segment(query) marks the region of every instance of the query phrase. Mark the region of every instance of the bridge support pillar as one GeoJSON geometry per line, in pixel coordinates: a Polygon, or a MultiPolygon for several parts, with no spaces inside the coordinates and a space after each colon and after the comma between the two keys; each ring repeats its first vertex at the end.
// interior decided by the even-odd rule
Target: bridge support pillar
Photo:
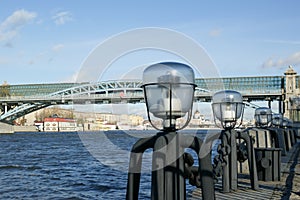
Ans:
{"type": "Polygon", "coordinates": [[[281,99],[280,101],[279,99],[278,104],[278,112],[282,114],[284,114],[285,110],[284,112],[284,105],[281,99]]]}
{"type": "Polygon", "coordinates": [[[291,67],[293,66],[289,66],[285,73],[284,72],[285,78],[284,92],[284,96],[283,111],[284,117],[291,118],[290,113],[292,109],[292,101],[291,103],[292,98],[293,98],[299,94],[299,89],[297,86],[297,79],[296,81],[297,72],[291,67]]]}
{"type": "Polygon", "coordinates": [[[278,112],[281,113],[282,113],[282,107],[280,99],[278,102],[278,112]]]}

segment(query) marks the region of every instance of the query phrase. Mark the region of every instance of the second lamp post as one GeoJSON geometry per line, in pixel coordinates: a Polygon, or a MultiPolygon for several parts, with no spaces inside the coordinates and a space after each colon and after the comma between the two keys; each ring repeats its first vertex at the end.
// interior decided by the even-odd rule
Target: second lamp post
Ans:
{"type": "Polygon", "coordinates": [[[222,175],[222,184],[223,192],[229,192],[237,190],[238,182],[238,172],[237,163],[238,159],[237,146],[237,139],[243,139],[245,142],[245,152],[239,151],[243,153],[242,157],[244,162],[247,158],[248,160],[250,174],[251,184],[252,189],[258,189],[257,176],[256,165],[254,156],[254,152],[252,140],[248,134],[244,132],[238,132],[233,129],[240,125],[241,125],[242,121],[244,106],[242,95],[239,92],[230,90],[226,90],[215,93],[212,98],[212,106],[214,117],[215,123],[224,129],[221,133],[220,140],[221,138],[221,143],[218,148],[218,154],[214,159],[214,172],[218,175],[222,175]]]}

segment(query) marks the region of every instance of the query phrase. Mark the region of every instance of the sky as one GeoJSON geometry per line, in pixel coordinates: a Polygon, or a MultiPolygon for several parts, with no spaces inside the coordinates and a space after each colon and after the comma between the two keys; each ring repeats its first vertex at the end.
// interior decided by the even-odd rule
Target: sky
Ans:
{"type": "MultiPolygon", "coordinates": [[[[0,0],[0,83],[17,84],[42,83],[74,82],[86,59],[97,46],[113,36],[130,30],[148,27],[154,27],[172,30],[183,34],[197,42],[207,53],[217,68],[221,76],[248,76],[271,75],[282,75],[289,65],[293,66],[296,71],[300,72],[300,2],[295,0],[276,1],[270,0],[253,0],[249,1],[235,0],[223,1],[219,0],[157,1],[142,1],[138,0],[118,1],[88,0],[84,1],[58,0],[47,1],[29,0],[0,0]]],[[[159,61],[177,59],[172,55],[159,52],[143,51],[130,55],[125,55],[111,62],[112,69],[106,73],[106,79],[117,79],[126,71],[131,71],[136,67],[159,61]]],[[[141,78],[139,74],[136,78],[141,78]]]]}

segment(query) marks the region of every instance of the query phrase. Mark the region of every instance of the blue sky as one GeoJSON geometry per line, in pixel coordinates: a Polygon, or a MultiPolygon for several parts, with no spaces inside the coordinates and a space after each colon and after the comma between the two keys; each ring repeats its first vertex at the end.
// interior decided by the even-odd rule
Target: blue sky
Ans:
{"type": "MultiPolygon", "coordinates": [[[[100,43],[113,35],[133,29],[147,27],[157,27],[175,30],[192,38],[205,49],[215,64],[222,76],[246,76],[269,75],[282,75],[290,64],[300,73],[300,16],[299,11],[300,1],[260,0],[244,1],[240,0],[184,1],[110,1],[92,0],[82,1],[60,0],[45,1],[31,0],[24,1],[20,0],[0,0],[0,83],[6,81],[10,84],[69,82],[76,81],[76,75],[81,68],[84,61],[93,49],[100,43]]],[[[150,52],[141,52],[140,54],[121,59],[115,63],[115,68],[107,75],[110,80],[119,77],[115,73],[152,62],[161,61],[158,59],[172,59],[172,56],[150,52]]]]}

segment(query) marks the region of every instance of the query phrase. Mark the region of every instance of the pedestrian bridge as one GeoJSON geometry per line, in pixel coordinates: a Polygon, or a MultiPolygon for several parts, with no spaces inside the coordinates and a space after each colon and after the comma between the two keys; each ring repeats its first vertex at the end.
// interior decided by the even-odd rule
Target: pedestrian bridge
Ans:
{"type": "MultiPolygon", "coordinates": [[[[3,84],[0,88],[0,122],[13,123],[14,120],[29,113],[52,105],[89,104],[133,103],[144,103],[144,98],[142,88],[142,80],[113,80],[94,83],[67,83],[35,84],[13,85],[3,84]]],[[[299,95],[299,89],[300,76],[290,67],[283,76],[267,76],[245,77],[209,78],[199,78],[195,79],[197,87],[195,93],[195,101],[202,102],[209,102],[213,94],[217,91],[227,89],[239,91],[243,95],[244,101],[248,106],[254,101],[268,101],[270,107],[272,101],[278,101],[280,112],[284,113],[290,103],[286,102],[293,97],[299,95]]]]}

